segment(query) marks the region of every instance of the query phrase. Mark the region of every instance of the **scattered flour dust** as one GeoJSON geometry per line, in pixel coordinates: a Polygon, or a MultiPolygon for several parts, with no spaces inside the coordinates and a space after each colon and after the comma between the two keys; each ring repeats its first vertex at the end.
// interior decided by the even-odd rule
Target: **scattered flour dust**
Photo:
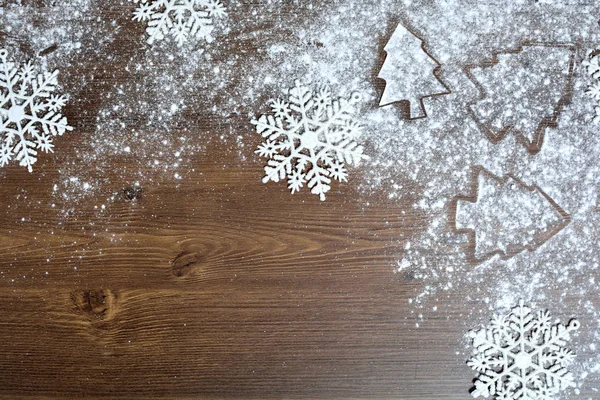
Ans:
{"type": "MultiPolygon", "coordinates": [[[[385,193],[391,201],[417,197],[415,209],[427,215],[429,224],[420,237],[412,238],[398,256],[396,271],[419,279],[423,284],[410,301],[422,320],[439,308],[442,299],[464,295],[464,304],[469,304],[464,323],[465,332],[488,322],[492,313],[505,313],[522,300],[534,309],[547,309],[559,318],[577,317],[582,324],[573,349],[589,348],[592,355],[600,344],[600,303],[589,294],[597,292],[596,272],[599,264],[600,210],[598,187],[600,144],[597,127],[590,123],[596,103],[584,93],[591,83],[580,63],[589,51],[600,47],[600,4],[596,1],[542,0],[487,1],[471,0],[343,0],[328,2],[280,1],[248,2],[226,1],[228,20],[214,29],[215,42],[178,47],[167,40],[148,46],[143,26],[132,21],[128,8],[107,0],[43,1],[48,8],[27,6],[15,1],[0,10],[3,47],[17,46],[24,58],[38,56],[52,69],[60,68],[63,93],[71,93],[70,105],[87,113],[69,119],[83,136],[73,159],[61,162],[60,181],[54,184],[56,197],[77,207],[79,199],[97,198],[111,178],[147,185],[157,178],[185,179],[184,164],[199,158],[211,139],[232,143],[231,163],[236,163],[246,140],[226,127],[248,125],[247,136],[256,135],[248,121],[265,112],[265,103],[293,85],[296,79],[330,86],[336,96],[347,98],[354,92],[361,93],[364,131],[368,133],[366,154],[371,158],[362,178],[355,172],[347,185],[360,185],[366,205],[371,195],[385,193]],[[465,68],[491,60],[495,51],[515,50],[525,41],[576,45],[572,100],[561,112],[557,127],[547,129],[540,153],[533,155],[511,134],[497,144],[491,143],[467,110],[480,96],[479,89],[465,72],[465,68]],[[475,166],[481,166],[497,176],[512,174],[527,185],[538,186],[570,215],[570,224],[533,252],[526,251],[504,261],[497,257],[475,266],[466,257],[467,236],[451,230],[450,206],[457,196],[471,195],[475,166]],[[381,81],[376,78],[383,62],[383,48],[400,21],[424,41],[428,53],[443,65],[438,76],[452,94],[424,100],[429,118],[405,121],[398,106],[379,107],[381,81]],[[205,132],[201,118],[216,118],[222,128],[219,132],[205,132]],[[117,161],[130,156],[139,161],[139,169],[117,161]],[[84,170],[81,165],[95,165],[95,171],[84,170]],[[39,55],[56,44],[55,52],[39,55]],[[111,10],[100,15],[94,9],[111,10]]],[[[572,367],[577,385],[599,390],[600,355],[578,360],[572,367]]],[[[522,104],[537,104],[526,91],[510,105],[523,116],[522,104]]],[[[512,217],[512,205],[492,211],[496,218],[512,217]]]]}

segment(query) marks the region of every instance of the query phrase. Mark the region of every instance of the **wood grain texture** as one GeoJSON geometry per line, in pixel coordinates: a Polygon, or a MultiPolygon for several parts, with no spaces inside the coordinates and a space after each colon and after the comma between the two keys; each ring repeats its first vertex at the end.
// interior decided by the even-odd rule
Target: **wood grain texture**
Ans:
{"type": "MultiPolygon", "coordinates": [[[[140,193],[125,192],[135,180],[140,161],[129,157],[117,158],[96,197],[73,205],[52,196],[52,184],[58,180],[64,163],[82,163],[82,168],[95,168],[79,159],[85,135],[92,135],[102,93],[119,83],[137,78],[116,63],[111,71],[86,71],[95,78],[71,101],[66,113],[78,133],[56,140],[57,154],[41,157],[33,176],[22,168],[9,165],[0,172],[0,399],[235,399],[468,399],[473,375],[458,352],[463,348],[464,325],[460,318],[468,306],[450,297],[439,298],[444,306],[417,329],[415,310],[407,300],[421,290],[421,282],[393,272],[406,242],[427,228],[427,216],[413,209],[422,188],[411,186],[400,202],[376,192],[367,197],[348,184],[334,186],[325,203],[306,191],[291,196],[283,184],[261,184],[262,164],[252,152],[261,139],[248,133],[251,128],[241,120],[222,121],[198,109],[186,115],[186,127],[193,133],[229,129],[248,138],[241,155],[232,157],[231,144],[214,141],[180,167],[187,172],[181,181],[159,176],[143,184],[140,193]],[[115,199],[104,213],[97,208],[108,197],[115,199]]],[[[119,20],[122,33],[110,48],[125,60],[136,56],[144,28],[130,22],[131,5],[91,10],[98,18],[119,20]]],[[[250,32],[226,40],[232,48],[252,50],[250,32]]],[[[283,34],[281,27],[264,26],[265,36],[283,34]]],[[[65,68],[64,74],[76,74],[78,65],[65,68]]],[[[353,170],[354,177],[365,171],[353,170]]]]}
{"type": "MultiPolygon", "coordinates": [[[[141,200],[117,200],[106,215],[98,216],[93,210],[65,221],[35,187],[44,183],[27,183],[20,168],[8,168],[4,178],[15,177],[13,186],[39,198],[39,209],[11,209],[0,216],[0,269],[6,277],[0,280],[0,364],[0,397],[7,398],[149,398],[442,398],[455,383],[454,398],[465,398],[465,383],[470,382],[470,373],[449,348],[459,348],[460,331],[441,340],[436,332],[452,330],[445,316],[417,330],[408,300],[420,286],[415,280],[393,274],[394,263],[403,246],[402,236],[408,238],[424,229],[425,217],[411,210],[411,205],[379,200],[366,208],[350,185],[337,188],[325,204],[310,194],[289,195],[281,185],[260,185],[261,166],[253,160],[225,168],[218,162],[204,159],[195,169],[203,172],[176,186],[164,181],[160,186],[144,188],[141,200]],[[20,221],[26,211],[27,222],[20,221]]],[[[12,201],[14,194],[4,185],[1,193],[12,201]]],[[[214,148],[215,155],[229,150],[214,148]]]]}

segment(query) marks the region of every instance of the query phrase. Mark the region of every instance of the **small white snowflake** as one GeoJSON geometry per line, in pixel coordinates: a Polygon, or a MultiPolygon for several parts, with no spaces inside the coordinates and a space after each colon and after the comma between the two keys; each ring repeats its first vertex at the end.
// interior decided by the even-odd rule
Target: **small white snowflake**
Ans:
{"type": "Polygon", "coordinates": [[[333,100],[329,89],[319,89],[316,94],[308,87],[296,81],[295,87],[290,90],[289,101],[273,100],[271,106],[273,115],[263,115],[251,122],[266,141],[258,147],[257,154],[269,159],[265,172],[264,183],[271,181],[277,182],[287,177],[289,188],[293,194],[301,189],[306,183],[313,194],[319,195],[321,200],[325,200],[332,179],[342,182],[347,181],[346,163],[358,166],[362,160],[369,159],[363,152],[363,147],[355,141],[361,134],[361,127],[353,121],[351,115],[355,106],[361,99],[361,95],[353,94],[348,100],[344,99],[333,100]]]}
{"type": "Polygon", "coordinates": [[[66,97],[53,95],[57,84],[58,71],[36,74],[33,65],[29,62],[20,66],[8,60],[8,52],[4,49],[0,49],[0,167],[6,166],[13,158],[32,173],[32,166],[37,160],[38,151],[47,152],[53,152],[53,137],[72,130],[67,123],[67,119],[61,115],[60,111],[67,101],[66,97]]]}
{"type": "Polygon", "coordinates": [[[213,18],[221,18],[227,15],[226,10],[220,0],[133,0],[137,3],[140,3],[139,7],[135,10],[133,20],[148,22],[147,32],[149,36],[148,43],[152,44],[157,41],[163,40],[167,35],[171,35],[180,47],[191,37],[205,40],[209,43],[213,41],[212,32],[214,28],[213,18]]]}
{"type": "Polygon", "coordinates": [[[479,397],[512,400],[552,400],[561,391],[575,386],[573,376],[566,368],[574,361],[575,356],[573,352],[565,347],[570,339],[570,334],[580,327],[578,320],[572,320],[567,326],[560,324],[552,324],[548,311],[540,311],[536,314],[521,301],[519,306],[515,307],[508,316],[494,316],[489,327],[469,332],[475,349],[474,355],[468,362],[469,366],[480,374],[476,379],[472,397],[479,397]]]}

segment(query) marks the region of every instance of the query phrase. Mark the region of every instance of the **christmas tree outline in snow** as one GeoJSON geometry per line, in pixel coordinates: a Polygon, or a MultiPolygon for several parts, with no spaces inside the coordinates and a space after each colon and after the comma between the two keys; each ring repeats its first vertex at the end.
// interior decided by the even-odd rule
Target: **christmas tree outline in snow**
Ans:
{"type": "Polygon", "coordinates": [[[53,152],[53,140],[55,136],[60,136],[73,129],[68,125],[66,117],[61,114],[61,110],[68,100],[66,96],[52,94],[58,85],[58,70],[51,72],[38,73],[31,62],[20,65],[9,59],[7,50],[0,48],[0,167],[4,166],[14,159],[22,166],[32,173],[32,166],[37,162],[39,151],[46,152],[53,152]]]}
{"type": "MultiPolygon", "coordinates": [[[[570,44],[552,43],[525,42],[516,49],[493,51],[491,59],[478,64],[470,64],[465,67],[465,73],[479,91],[480,95],[477,99],[467,105],[468,112],[481,130],[492,143],[500,143],[510,132],[514,135],[519,143],[525,147],[531,155],[539,152],[543,145],[546,129],[558,127],[558,120],[565,106],[571,102],[572,94],[572,86],[575,64],[576,47],[570,44]],[[551,111],[541,117],[535,128],[528,132],[519,131],[512,125],[504,123],[500,129],[492,127],[478,116],[476,106],[489,100],[493,102],[484,85],[475,75],[479,72],[483,73],[488,70],[498,67],[501,62],[501,58],[506,57],[518,56],[530,48],[564,49],[569,53],[568,66],[564,71],[564,85],[561,90],[559,98],[555,101],[555,105],[551,111]]],[[[507,111],[506,107],[499,106],[492,115],[494,118],[502,113],[507,111]]],[[[496,86],[501,88],[506,86],[506,80],[496,86]]],[[[533,70],[530,66],[522,70],[533,70]]],[[[557,63],[550,63],[550,67],[557,63]]],[[[515,72],[510,76],[516,76],[515,72]]]]}
{"type": "Polygon", "coordinates": [[[450,94],[450,90],[440,79],[437,75],[441,69],[441,65],[426,49],[426,42],[402,23],[398,23],[395,29],[383,50],[387,54],[377,77],[385,82],[385,88],[380,100],[379,106],[382,107],[396,103],[404,103],[407,107],[405,112],[410,120],[426,118],[427,114],[424,99],[450,94]],[[409,49],[402,45],[409,41],[413,41],[409,49]],[[403,62],[402,68],[396,65],[398,61],[403,62]],[[411,53],[407,51],[419,49],[418,53],[411,53]],[[407,68],[413,68],[408,74],[404,73],[407,68]],[[418,81],[414,77],[426,78],[418,81]],[[406,54],[412,54],[412,57],[406,57],[406,54]],[[417,89],[421,93],[414,93],[417,89]],[[419,87],[425,84],[426,87],[419,87]]]}
{"type": "Polygon", "coordinates": [[[293,195],[306,184],[313,194],[318,195],[323,202],[333,179],[346,183],[348,176],[346,164],[357,166],[369,157],[363,154],[363,146],[357,142],[363,128],[351,119],[355,107],[361,100],[361,96],[357,93],[352,94],[349,99],[333,99],[329,88],[322,88],[316,92],[297,80],[295,86],[289,90],[289,101],[275,100],[271,101],[272,114],[265,114],[251,121],[265,141],[259,147],[256,153],[260,156],[268,159],[263,183],[288,179],[288,187],[293,195]]]}
{"type": "Polygon", "coordinates": [[[467,361],[468,366],[479,374],[475,380],[471,395],[475,398],[486,398],[524,400],[551,400],[568,388],[576,386],[573,375],[568,369],[575,359],[575,354],[566,347],[571,338],[571,334],[580,328],[580,323],[574,318],[566,325],[551,322],[552,318],[546,310],[535,313],[521,301],[518,306],[513,308],[509,314],[504,316],[494,316],[489,326],[470,331],[468,335],[474,348],[473,356],[467,361]]]}
{"type": "Polygon", "coordinates": [[[220,0],[133,0],[140,5],[134,11],[133,20],[147,22],[148,26],[146,30],[149,36],[147,42],[151,45],[158,41],[165,39],[167,35],[173,37],[179,48],[192,37],[211,43],[214,39],[211,34],[214,28],[213,19],[227,16],[226,10],[220,0]]]}
{"type": "MultiPolygon", "coordinates": [[[[499,177],[482,167],[474,167],[474,176],[472,190],[473,196],[457,196],[450,208],[450,219],[454,232],[461,234],[467,234],[469,238],[468,254],[473,264],[477,265],[497,255],[504,260],[509,259],[524,251],[534,252],[569,224],[571,220],[570,216],[551,198],[540,188],[535,185],[528,185],[511,174],[499,177]],[[551,224],[544,230],[537,230],[532,238],[530,237],[528,242],[501,244],[502,246],[495,246],[493,250],[479,251],[483,243],[478,237],[477,226],[469,227],[469,220],[465,221],[466,217],[473,216],[474,212],[465,212],[465,216],[461,213],[461,209],[466,207],[469,211],[473,211],[473,207],[478,207],[474,210],[479,210],[481,200],[480,195],[482,191],[491,186],[495,186],[504,190],[511,189],[520,189],[533,199],[536,194],[540,196],[536,199],[545,207],[552,210],[555,224],[551,224]],[[481,181],[488,181],[487,187],[482,188],[481,181]]],[[[516,213],[526,209],[522,204],[520,208],[518,204],[512,208],[516,213]]],[[[498,235],[504,233],[496,227],[488,229],[498,235]]],[[[517,226],[515,230],[524,230],[524,226],[517,226]]],[[[509,224],[513,221],[502,221],[509,224]]],[[[550,218],[545,213],[543,217],[550,218]]],[[[491,212],[500,212],[496,209],[491,212]]]]}

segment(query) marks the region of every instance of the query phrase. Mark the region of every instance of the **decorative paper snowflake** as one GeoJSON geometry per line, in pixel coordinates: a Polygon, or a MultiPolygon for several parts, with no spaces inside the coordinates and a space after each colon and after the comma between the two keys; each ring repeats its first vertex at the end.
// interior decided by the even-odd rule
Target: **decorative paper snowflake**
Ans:
{"type": "Polygon", "coordinates": [[[135,11],[133,19],[137,21],[148,21],[147,32],[149,36],[148,43],[152,44],[156,41],[164,39],[166,35],[171,35],[180,47],[191,37],[205,40],[210,43],[214,40],[211,34],[214,28],[213,23],[213,18],[221,18],[227,15],[225,8],[219,0],[133,0],[137,3],[141,3],[135,11]]]}
{"type": "Polygon", "coordinates": [[[319,195],[321,200],[325,200],[332,178],[341,182],[347,181],[347,172],[345,163],[359,165],[361,161],[368,158],[363,153],[363,147],[356,142],[361,133],[361,127],[351,120],[351,115],[355,104],[362,100],[359,94],[353,94],[348,101],[344,99],[333,100],[329,88],[320,89],[316,94],[308,87],[297,81],[295,87],[290,90],[289,102],[274,100],[271,107],[274,115],[263,115],[257,120],[251,120],[257,131],[267,140],[257,148],[256,154],[269,159],[265,172],[264,183],[271,181],[277,182],[281,179],[288,178],[288,186],[292,194],[300,190],[306,182],[313,194],[319,195]]]}
{"type": "Polygon", "coordinates": [[[525,306],[521,300],[519,307],[515,307],[509,315],[503,317],[497,316],[493,318],[490,327],[470,332],[475,350],[474,356],[468,361],[468,365],[480,374],[475,382],[475,388],[472,393],[473,397],[496,398],[496,399],[551,400],[562,390],[575,386],[572,374],[566,369],[573,361],[575,356],[571,350],[565,348],[571,333],[579,328],[579,322],[573,319],[567,326],[560,324],[553,325],[548,311],[540,311],[534,315],[531,309],[525,306]]]}
{"type": "Polygon", "coordinates": [[[53,95],[57,84],[58,71],[36,74],[31,61],[18,67],[14,62],[7,60],[8,52],[4,49],[0,49],[0,168],[5,165],[14,158],[22,166],[26,167],[32,173],[32,166],[37,160],[38,151],[53,152],[53,137],[73,129],[67,123],[67,119],[61,115],[59,111],[66,103],[66,97],[53,95]]]}

